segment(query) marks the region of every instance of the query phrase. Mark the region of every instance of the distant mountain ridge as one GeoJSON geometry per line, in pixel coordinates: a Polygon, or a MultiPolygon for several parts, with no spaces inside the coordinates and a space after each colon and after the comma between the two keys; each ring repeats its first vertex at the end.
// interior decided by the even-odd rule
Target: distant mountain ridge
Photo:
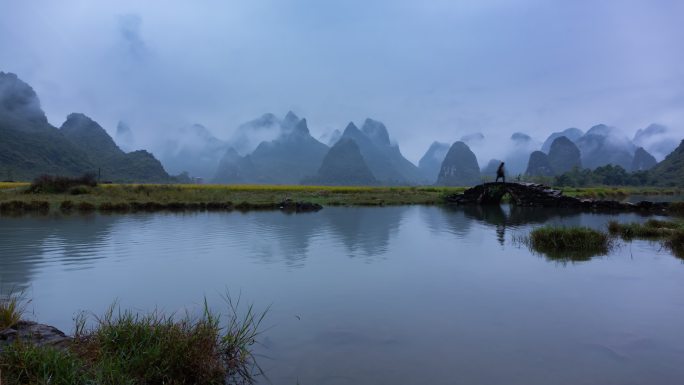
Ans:
{"type": "Polygon", "coordinates": [[[14,74],[0,72],[0,143],[0,171],[13,179],[29,180],[43,174],[76,175],[101,171],[103,179],[124,182],[168,182],[172,179],[164,170],[160,162],[146,151],[137,151],[130,153],[125,153],[119,149],[104,129],[91,119],[82,114],[70,114],[60,130],[49,124],[34,90],[14,74]]]}

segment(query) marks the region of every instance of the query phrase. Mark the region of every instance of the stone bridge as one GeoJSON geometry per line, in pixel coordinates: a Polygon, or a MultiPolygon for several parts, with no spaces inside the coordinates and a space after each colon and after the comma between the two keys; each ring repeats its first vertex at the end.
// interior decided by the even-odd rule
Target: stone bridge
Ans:
{"type": "Polygon", "coordinates": [[[511,203],[518,206],[541,207],[560,207],[607,211],[641,211],[667,213],[670,202],[660,202],[656,203],[645,201],[633,203],[605,200],[582,199],[573,197],[564,196],[560,190],[553,189],[545,185],[533,183],[511,182],[505,183],[491,182],[472,187],[459,194],[452,194],[445,197],[445,202],[449,204],[462,205],[499,205],[504,196],[508,195],[511,203]]]}

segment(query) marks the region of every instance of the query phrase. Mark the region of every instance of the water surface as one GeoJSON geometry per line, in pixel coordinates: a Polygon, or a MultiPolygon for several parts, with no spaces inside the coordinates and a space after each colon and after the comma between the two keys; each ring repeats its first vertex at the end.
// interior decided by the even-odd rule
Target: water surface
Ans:
{"type": "MultiPolygon", "coordinates": [[[[582,262],[551,260],[514,243],[512,239],[544,223],[602,227],[615,216],[511,207],[451,209],[417,206],[380,208],[326,208],[318,213],[289,215],[278,212],[43,216],[0,217],[0,278],[2,285],[26,288],[35,318],[70,332],[74,313],[84,309],[99,313],[116,298],[123,306],[145,311],[158,307],[169,311],[198,310],[204,295],[217,310],[225,308],[220,296],[226,289],[261,308],[271,305],[259,351],[261,364],[274,384],[594,384],[681,384],[684,378],[684,295],[684,263],[657,245],[642,241],[621,245],[610,254],[582,262]]],[[[635,213],[618,215],[620,221],[645,221],[635,213]]]]}

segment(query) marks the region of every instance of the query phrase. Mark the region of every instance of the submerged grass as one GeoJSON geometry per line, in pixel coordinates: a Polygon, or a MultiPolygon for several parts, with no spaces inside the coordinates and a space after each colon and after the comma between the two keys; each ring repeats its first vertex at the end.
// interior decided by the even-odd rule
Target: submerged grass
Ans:
{"type": "Polygon", "coordinates": [[[77,317],[74,339],[66,349],[60,350],[50,347],[34,345],[26,342],[16,342],[0,351],[0,383],[9,385],[30,384],[92,384],[111,385],[118,384],[147,385],[252,383],[256,377],[262,373],[249,348],[256,342],[266,311],[259,313],[250,305],[245,314],[240,315],[239,300],[235,303],[227,296],[229,308],[226,325],[222,326],[220,314],[211,313],[205,299],[203,312],[200,317],[167,315],[159,311],[143,314],[121,309],[114,303],[101,317],[94,317],[94,324],[88,327],[89,319],[85,314],[77,317]]]}
{"type": "Polygon", "coordinates": [[[608,229],[611,235],[616,236],[628,241],[635,239],[642,239],[656,241],[660,241],[663,246],[667,248],[676,256],[680,258],[684,258],[684,223],[680,220],[658,220],[652,219],[642,223],[630,223],[622,224],[616,221],[609,222],[608,229]]]}
{"type": "Polygon", "coordinates": [[[602,232],[585,227],[567,227],[545,226],[533,230],[527,237],[523,237],[518,240],[528,246],[531,250],[544,255],[553,260],[570,261],[585,261],[590,259],[595,256],[606,255],[613,245],[612,241],[608,235],[602,232]]]}

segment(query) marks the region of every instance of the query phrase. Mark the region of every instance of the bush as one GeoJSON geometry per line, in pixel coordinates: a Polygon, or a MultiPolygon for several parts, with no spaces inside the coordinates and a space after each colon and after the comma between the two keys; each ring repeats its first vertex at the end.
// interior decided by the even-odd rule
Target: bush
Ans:
{"type": "Polygon", "coordinates": [[[74,206],[73,202],[69,200],[64,200],[66,201],[62,201],[60,205],[60,210],[64,211],[68,211],[72,210],[74,206]]]}
{"type": "Polygon", "coordinates": [[[35,179],[31,184],[27,190],[28,193],[64,193],[77,186],[83,186],[94,187],[98,185],[94,174],[85,174],[80,177],[72,178],[73,177],[57,176],[43,175],[35,179]]]}

